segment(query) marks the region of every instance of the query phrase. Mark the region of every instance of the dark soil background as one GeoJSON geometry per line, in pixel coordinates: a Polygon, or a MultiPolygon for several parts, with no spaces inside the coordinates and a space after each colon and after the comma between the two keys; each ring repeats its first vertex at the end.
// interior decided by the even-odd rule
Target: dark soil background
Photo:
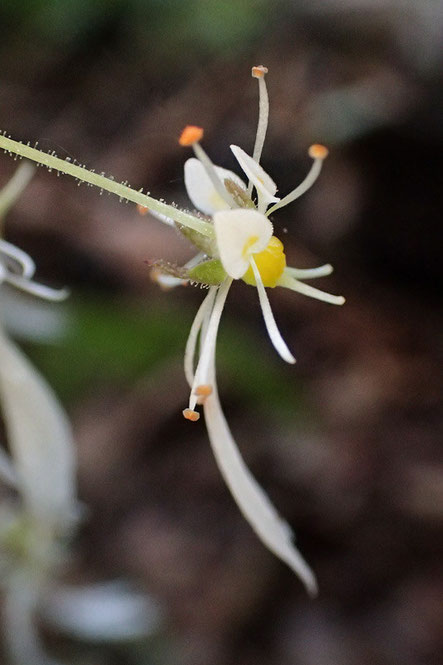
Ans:
{"type": "MultiPolygon", "coordinates": [[[[203,294],[193,287],[164,293],[150,280],[147,261],[161,258],[184,263],[192,251],[176,233],[117,200],[40,169],[8,219],[7,236],[35,257],[41,281],[72,288],[72,300],[61,309],[66,331],[53,342],[23,342],[27,351],[59,392],[73,420],[79,452],[79,492],[90,513],[76,541],[68,578],[83,581],[125,576],[154,596],[164,608],[162,631],[144,644],[118,647],[67,644],[48,631],[47,640],[68,662],[95,665],[435,665],[443,646],[441,522],[443,514],[442,437],[441,172],[442,136],[441,91],[443,11],[437,2],[398,0],[253,1],[177,0],[3,0],[0,7],[0,128],[17,138],[79,161],[169,201],[187,204],[181,169],[188,153],[176,141],[187,123],[205,127],[204,145],[216,164],[235,169],[230,142],[252,151],[257,115],[257,91],[249,67],[265,63],[271,103],[270,125],[262,162],[284,193],[295,187],[309,168],[308,145],[323,142],[331,149],[319,182],[304,198],[275,215],[277,234],[284,239],[289,263],[304,268],[331,262],[337,271],[320,286],[348,299],[340,309],[280,289],[269,293],[278,323],[298,363],[285,368],[268,342],[255,291],[241,283],[231,291],[221,327],[218,360],[220,392],[230,424],[248,464],[297,532],[298,544],[319,576],[320,598],[309,601],[297,579],[261,545],[239,513],[216,468],[203,425],[184,422],[180,413],[188,398],[181,362],[188,329],[203,294]]],[[[0,183],[6,182],[16,166],[6,155],[0,161],[0,183]]]]}

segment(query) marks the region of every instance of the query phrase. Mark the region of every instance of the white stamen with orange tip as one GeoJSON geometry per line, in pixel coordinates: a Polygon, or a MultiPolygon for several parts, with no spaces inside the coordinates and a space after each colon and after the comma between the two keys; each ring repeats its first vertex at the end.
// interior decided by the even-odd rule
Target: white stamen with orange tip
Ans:
{"type": "Polygon", "coordinates": [[[309,156],[314,159],[318,159],[323,160],[328,156],[329,152],[328,148],[320,144],[314,144],[312,145],[311,145],[308,151],[309,156]]]}
{"type": "Polygon", "coordinates": [[[186,147],[192,146],[194,143],[199,142],[203,138],[204,132],[203,128],[197,126],[191,125],[187,125],[183,130],[180,136],[179,141],[179,145],[186,147]]]}
{"type": "Polygon", "coordinates": [[[251,73],[252,77],[257,78],[261,78],[265,76],[268,72],[268,68],[262,65],[258,65],[260,66],[253,66],[251,70],[251,73]]]}
{"type": "Polygon", "coordinates": [[[196,411],[189,408],[187,408],[182,411],[184,418],[192,422],[195,422],[199,420],[200,416],[199,412],[196,411]]]}

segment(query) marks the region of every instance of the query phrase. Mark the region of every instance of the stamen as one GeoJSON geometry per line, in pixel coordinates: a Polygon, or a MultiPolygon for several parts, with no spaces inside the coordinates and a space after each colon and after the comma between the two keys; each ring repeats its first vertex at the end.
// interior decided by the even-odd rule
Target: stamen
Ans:
{"type": "Polygon", "coordinates": [[[233,198],[226,189],[223,182],[219,177],[217,173],[214,165],[207,154],[199,143],[195,141],[192,145],[195,155],[203,165],[208,176],[216,191],[229,206],[231,208],[237,207],[233,198]]]}
{"type": "Polygon", "coordinates": [[[213,390],[213,387],[209,384],[202,384],[198,386],[197,386],[195,390],[195,394],[199,396],[207,397],[212,394],[213,390]]]}
{"type": "Polygon", "coordinates": [[[218,287],[211,287],[208,294],[201,304],[193,321],[186,345],[184,357],[184,368],[186,379],[191,389],[194,382],[194,359],[198,336],[201,329],[207,313],[211,311],[213,306],[215,297],[217,293],[218,287]]]}
{"type": "Polygon", "coordinates": [[[322,163],[329,153],[326,147],[316,144],[309,148],[309,156],[315,160],[310,170],[304,180],[295,189],[272,206],[266,213],[268,216],[277,210],[289,204],[304,194],[316,181],[322,169],[322,163]]]}
{"type": "Polygon", "coordinates": [[[196,411],[188,408],[185,408],[182,413],[185,419],[195,422],[199,420],[200,416],[199,412],[196,411]]]}
{"type": "Polygon", "coordinates": [[[215,350],[217,334],[221,316],[227,295],[233,279],[227,278],[218,289],[217,296],[215,300],[208,326],[206,334],[204,338],[199,360],[195,374],[190,396],[189,407],[193,411],[197,402],[197,396],[195,393],[197,386],[212,383],[208,380],[211,362],[211,358],[215,350]]]}
{"type": "Polygon", "coordinates": [[[294,364],[296,361],[283,339],[275,321],[265,289],[261,277],[260,273],[253,257],[251,256],[250,263],[253,270],[259,296],[260,303],[266,327],[272,343],[274,347],[282,358],[284,360],[289,363],[294,364]]]}
{"type": "Polygon", "coordinates": [[[302,294],[334,305],[343,305],[346,299],[342,296],[337,296],[320,290],[297,280],[293,278],[290,274],[285,271],[277,284],[280,286],[285,287],[302,294]]]}
{"type": "Polygon", "coordinates": [[[316,268],[308,269],[299,269],[291,267],[286,267],[284,271],[288,273],[296,279],[314,279],[330,275],[333,271],[333,266],[330,264],[326,264],[316,268]]]}
{"type": "Polygon", "coordinates": [[[180,136],[179,141],[179,145],[187,147],[191,146],[195,143],[200,141],[203,137],[204,132],[203,128],[196,126],[191,125],[187,125],[183,130],[180,136]]]}
{"type": "Polygon", "coordinates": [[[311,145],[308,151],[309,156],[314,159],[318,159],[323,160],[328,156],[329,152],[329,150],[324,146],[320,144],[315,144],[311,145]]]}
{"type": "MultiPolygon", "coordinates": [[[[259,164],[263,147],[267,130],[269,114],[269,99],[265,79],[265,74],[269,71],[265,66],[261,65],[252,67],[252,76],[258,80],[259,90],[259,116],[253,155],[253,159],[259,164]]],[[[250,179],[248,186],[247,193],[250,196],[252,192],[253,184],[250,179]]]]}

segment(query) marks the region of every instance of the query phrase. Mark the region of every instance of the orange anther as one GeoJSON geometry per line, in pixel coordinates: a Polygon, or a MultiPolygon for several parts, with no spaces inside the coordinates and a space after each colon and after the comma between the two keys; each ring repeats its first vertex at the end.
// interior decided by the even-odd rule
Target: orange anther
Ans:
{"type": "Polygon", "coordinates": [[[202,139],[204,133],[203,128],[191,125],[187,125],[183,130],[179,139],[179,144],[182,146],[190,146],[202,139]]]}
{"type": "Polygon", "coordinates": [[[258,65],[260,66],[253,66],[251,71],[252,77],[256,78],[260,78],[264,77],[264,75],[268,73],[268,68],[262,65],[258,65]]]}
{"type": "Polygon", "coordinates": [[[149,212],[149,208],[141,204],[137,204],[137,209],[140,215],[145,215],[149,212]]]}
{"type": "Polygon", "coordinates": [[[329,152],[329,150],[324,146],[320,144],[315,144],[311,145],[308,152],[310,157],[314,159],[319,159],[323,160],[328,156],[329,152]]]}
{"type": "Polygon", "coordinates": [[[206,397],[212,394],[213,390],[212,386],[208,384],[203,384],[196,387],[195,391],[194,391],[196,395],[206,397]]]}
{"type": "Polygon", "coordinates": [[[188,408],[187,408],[183,410],[183,414],[184,418],[193,422],[199,420],[200,416],[198,412],[188,408]]]}

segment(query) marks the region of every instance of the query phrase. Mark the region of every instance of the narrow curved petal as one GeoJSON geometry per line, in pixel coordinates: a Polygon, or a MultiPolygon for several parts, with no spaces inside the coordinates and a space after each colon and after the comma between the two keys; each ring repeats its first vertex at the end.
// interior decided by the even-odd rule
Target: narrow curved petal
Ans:
{"type": "Polygon", "coordinates": [[[231,149],[244,172],[255,187],[259,198],[259,210],[263,211],[266,210],[267,206],[280,200],[275,194],[277,190],[277,186],[272,179],[257,162],[238,146],[230,145],[231,149]]]}
{"type": "Polygon", "coordinates": [[[250,256],[265,249],[268,244],[273,232],[273,225],[266,216],[256,210],[244,209],[235,209],[237,210],[222,211],[215,214],[213,219],[217,243],[221,261],[226,272],[234,279],[240,279],[248,269],[250,256]]]}
{"type": "Polygon", "coordinates": [[[32,258],[24,251],[12,244],[0,238],[0,259],[2,254],[7,259],[11,259],[21,267],[21,276],[29,279],[33,277],[36,267],[32,258]]]}
{"type": "MultiPolygon", "coordinates": [[[[208,215],[211,215],[218,211],[231,209],[227,202],[216,190],[204,166],[200,160],[196,158],[190,158],[185,162],[184,171],[184,180],[188,196],[195,208],[208,215]]],[[[226,178],[233,181],[237,185],[246,191],[246,184],[234,173],[221,167],[215,167],[215,171],[222,184],[226,178]]]]}
{"type": "Polygon", "coordinates": [[[284,360],[289,363],[294,364],[296,361],[293,355],[292,355],[283,339],[275,321],[266,291],[263,284],[260,273],[252,256],[250,263],[253,270],[264,320],[269,336],[274,347],[282,358],[284,360]]]}
{"type": "Polygon", "coordinates": [[[27,510],[37,519],[53,526],[67,526],[75,516],[77,509],[75,498],[75,474],[76,470],[74,448],[71,430],[66,415],[51,389],[46,382],[14,344],[0,331],[0,400],[12,459],[17,476],[19,489],[23,497],[27,510]]]}
{"type": "Polygon", "coordinates": [[[212,358],[211,381],[213,392],[206,400],[203,408],[210,442],[218,465],[224,479],[242,513],[264,545],[291,568],[301,579],[310,595],[315,596],[317,592],[317,583],[313,572],[293,543],[293,534],[291,528],[280,516],[245,464],[231,433],[221,407],[216,389],[214,358],[214,353],[212,358]]]}
{"type": "Polygon", "coordinates": [[[15,275],[8,273],[4,281],[12,286],[29,294],[49,301],[60,302],[66,299],[70,294],[69,290],[65,288],[59,289],[55,289],[23,277],[19,275],[15,275]]]}

